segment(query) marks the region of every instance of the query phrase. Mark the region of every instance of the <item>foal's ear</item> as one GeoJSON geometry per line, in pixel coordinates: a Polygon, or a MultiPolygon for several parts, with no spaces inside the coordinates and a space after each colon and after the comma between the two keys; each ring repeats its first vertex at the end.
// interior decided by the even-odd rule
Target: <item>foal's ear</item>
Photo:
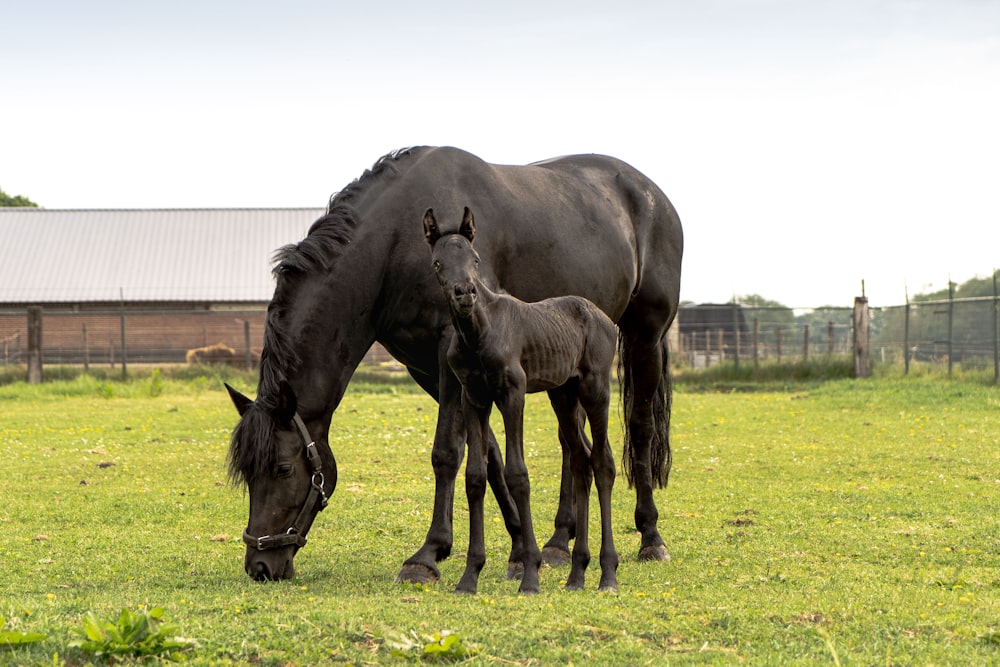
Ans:
{"type": "Polygon", "coordinates": [[[279,384],[279,389],[277,399],[277,406],[275,407],[273,415],[278,422],[283,425],[290,425],[292,422],[297,410],[297,399],[293,390],[286,380],[281,380],[279,384]]]}
{"type": "Polygon", "coordinates": [[[240,416],[243,416],[246,412],[253,404],[252,400],[226,383],[224,383],[230,397],[240,416]]]}
{"type": "Polygon", "coordinates": [[[441,236],[432,208],[428,208],[424,215],[423,222],[425,237],[432,247],[441,236]]]}
{"type": "Polygon", "coordinates": [[[474,217],[471,210],[467,207],[465,207],[462,222],[459,231],[460,234],[468,239],[471,244],[473,242],[475,234],[475,224],[474,217]]]}

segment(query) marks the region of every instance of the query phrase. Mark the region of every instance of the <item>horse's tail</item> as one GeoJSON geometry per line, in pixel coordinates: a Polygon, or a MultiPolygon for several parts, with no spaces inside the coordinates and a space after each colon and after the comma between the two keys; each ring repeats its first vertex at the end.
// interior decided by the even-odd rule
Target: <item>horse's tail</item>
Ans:
{"type": "MultiPolygon", "coordinates": [[[[661,340],[661,371],[658,384],[654,392],[647,400],[651,400],[651,413],[649,462],[653,484],[658,488],[666,488],[672,463],[672,455],[669,439],[669,433],[672,402],[672,383],[669,364],[669,351],[666,335],[661,340]]],[[[634,474],[637,453],[631,426],[636,400],[634,383],[635,367],[630,348],[619,331],[618,340],[619,373],[625,429],[623,461],[624,472],[630,488],[634,485],[634,474]]]]}

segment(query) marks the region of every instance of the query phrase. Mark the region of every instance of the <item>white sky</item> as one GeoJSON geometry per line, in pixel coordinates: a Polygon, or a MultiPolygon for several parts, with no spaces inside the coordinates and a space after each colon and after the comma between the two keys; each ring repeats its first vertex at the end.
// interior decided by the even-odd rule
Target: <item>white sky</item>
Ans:
{"type": "Polygon", "coordinates": [[[49,208],[318,207],[382,155],[405,145],[456,145],[495,163],[525,163],[567,153],[597,152],[621,157],[656,181],[679,209],[686,236],[681,298],[696,302],[727,301],[735,294],[758,294],[791,306],[850,305],[864,281],[872,305],[902,304],[905,295],[990,273],[1000,266],[1000,7],[996,0],[783,0],[448,2],[215,1],[3,2],[0,18],[0,188],[49,208]]]}

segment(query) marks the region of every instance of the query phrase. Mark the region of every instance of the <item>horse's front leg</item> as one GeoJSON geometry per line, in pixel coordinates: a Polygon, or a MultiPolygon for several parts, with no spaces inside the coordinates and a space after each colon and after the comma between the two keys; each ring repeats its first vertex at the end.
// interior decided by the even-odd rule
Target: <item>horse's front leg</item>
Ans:
{"type": "Polygon", "coordinates": [[[435,479],[435,490],[432,520],[423,544],[418,551],[405,561],[396,579],[399,582],[426,583],[436,583],[441,575],[436,563],[450,555],[453,542],[453,511],[455,482],[462,459],[466,438],[466,428],[461,407],[461,385],[446,366],[441,374],[438,399],[439,405],[437,422],[431,456],[435,479]]]}
{"type": "Polygon", "coordinates": [[[530,503],[530,485],[523,450],[523,424],[524,398],[523,384],[510,389],[497,401],[502,413],[506,432],[506,455],[505,476],[519,513],[524,547],[524,568],[519,593],[537,593],[539,589],[539,570],[541,562],[541,555],[534,532],[530,503]]]}

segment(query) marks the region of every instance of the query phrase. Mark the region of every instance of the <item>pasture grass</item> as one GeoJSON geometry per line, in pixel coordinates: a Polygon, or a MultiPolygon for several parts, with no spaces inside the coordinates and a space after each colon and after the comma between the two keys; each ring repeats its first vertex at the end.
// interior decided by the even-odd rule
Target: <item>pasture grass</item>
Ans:
{"type": "MultiPolygon", "coordinates": [[[[352,386],[335,417],[330,439],[341,471],[338,488],[296,560],[297,580],[265,584],[252,583],[241,570],[247,497],[226,482],[225,456],[236,415],[218,379],[179,378],[149,374],[126,382],[82,376],[31,387],[18,383],[0,387],[0,499],[0,613],[8,632],[46,634],[44,641],[0,648],[0,665],[99,664],[101,658],[69,645],[88,617],[117,618],[123,608],[142,614],[157,609],[195,646],[184,653],[192,664],[304,665],[400,663],[434,655],[468,664],[983,665],[1000,663],[1000,390],[982,384],[923,378],[811,382],[749,392],[709,392],[680,383],[674,402],[674,466],[669,491],[657,491],[661,527],[673,558],[668,563],[639,563],[632,519],[634,496],[620,476],[615,491],[615,536],[622,560],[617,594],[598,594],[596,560],[582,593],[561,590],[568,569],[544,569],[537,596],[519,596],[516,583],[503,578],[508,545],[495,504],[487,502],[487,560],[477,596],[455,596],[468,534],[460,477],[455,512],[455,554],[441,564],[442,582],[431,587],[393,583],[400,564],[419,546],[429,523],[433,485],[429,454],[437,407],[408,381],[385,383],[373,377],[352,386]],[[464,652],[420,652],[448,633],[459,636],[464,652]]],[[[531,396],[524,427],[538,534],[546,538],[559,493],[555,421],[543,397],[531,396]]],[[[252,395],[253,377],[236,373],[224,378],[252,395]]],[[[613,412],[613,439],[620,443],[620,418],[613,412]]]]}

